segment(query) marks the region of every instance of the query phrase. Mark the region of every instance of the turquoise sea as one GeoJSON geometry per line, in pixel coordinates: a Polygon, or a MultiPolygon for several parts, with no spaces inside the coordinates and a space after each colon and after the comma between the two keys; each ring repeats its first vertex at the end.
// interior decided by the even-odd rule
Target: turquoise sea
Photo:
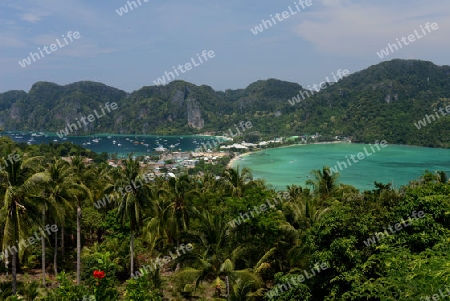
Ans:
{"type": "Polygon", "coordinates": [[[264,179],[275,188],[285,189],[286,185],[296,184],[304,186],[310,175],[310,171],[314,169],[320,169],[324,166],[334,166],[339,161],[346,161],[346,155],[349,159],[352,154],[356,156],[359,152],[364,152],[364,147],[372,154],[357,162],[339,171],[340,175],[339,179],[341,183],[349,184],[361,190],[374,190],[374,181],[386,183],[391,182],[397,188],[422,175],[425,170],[433,171],[444,170],[450,177],[450,149],[442,149],[418,147],[395,145],[389,145],[374,153],[367,144],[316,144],[302,145],[273,149],[269,149],[253,153],[233,162],[232,167],[241,166],[250,168],[254,177],[264,179]]]}
{"type": "MultiPolygon", "coordinates": [[[[371,153],[370,145],[341,143],[343,144],[314,144],[268,149],[250,154],[232,163],[232,167],[249,167],[252,171],[254,177],[264,179],[275,188],[283,189],[288,185],[295,184],[304,186],[310,175],[310,171],[314,169],[320,169],[324,166],[335,166],[338,161],[345,162],[346,158],[364,151],[364,146],[371,153]]],[[[389,145],[340,171],[339,182],[352,185],[360,189],[374,189],[373,181],[386,183],[390,182],[397,188],[422,175],[425,170],[434,171],[443,170],[450,175],[450,150],[396,145],[389,145]]],[[[125,156],[130,153],[137,155],[146,155],[155,154],[155,148],[160,146],[175,151],[191,151],[214,138],[203,136],[165,136],[101,134],[93,136],[70,136],[62,140],[53,133],[48,133],[44,135],[21,132],[17,133],[5,132],[1,135],[11,137],[14,141],[32,144],[69,142],[80,145],[99,153],[103,152],[125,156]]]]}

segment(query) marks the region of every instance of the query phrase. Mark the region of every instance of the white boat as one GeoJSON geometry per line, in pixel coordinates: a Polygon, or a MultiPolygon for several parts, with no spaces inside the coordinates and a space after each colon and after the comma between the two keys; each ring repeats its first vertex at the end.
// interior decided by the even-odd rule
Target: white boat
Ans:
{"type": "Polygon", "coordinates": [[[92,142],[97,143],[100,141],[97,139],[93,139],[92,142]]]}
{"type": "Polygon", "coordinates": [[[162,152],[166,151],[168,149],[165,148],[161,145],[159,145],[158,148],[154,148],[155,151],[162,152]]]}

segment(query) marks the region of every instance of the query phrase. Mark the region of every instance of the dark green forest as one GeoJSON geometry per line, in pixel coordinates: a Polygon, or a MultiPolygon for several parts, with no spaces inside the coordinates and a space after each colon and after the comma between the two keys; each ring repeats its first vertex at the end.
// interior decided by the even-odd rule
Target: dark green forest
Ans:
{"type": "Polygon", "coordinates": [[[311,172],[311,177],[305,187],[293,185],[277,192],[263,181],[253,179],[251,170],[219,168],[201,175],[181,174],[175,178],[158,177],[149,179],[137,160],[130,157],[123,160],[123,167],[109,167],[105,155],[99,155],[70,144],[29,145],[17,144],[6,138],[0,138],[0,212],[2,252],[17,246],[19,251],[2,257],[0,292],[0,300],[278,300],[286,301],[309,300],[434,300],[447,291],[450,274],[450,183],[445,173],[424,171],[421,177],[398,189],[392,189],[390,185],[374,181],[373,190],[360,191],[339,181],[339,174],[329,175],[327,166],[311,172]],[[43,236],[40,242],[31,243],[29,238],[46,226],[57,225],[58,231],[43,236]],[[98,202],[124,186],[126,191],[99,207],[98,202]],[[18,241],[27,240],[31,245],[20,248],[18,241]],[[60,158],[67,155],[74,156],[68,162],[60,158]],[[87,157],[94,159],[94,163],[84,163],[87,157]]]}

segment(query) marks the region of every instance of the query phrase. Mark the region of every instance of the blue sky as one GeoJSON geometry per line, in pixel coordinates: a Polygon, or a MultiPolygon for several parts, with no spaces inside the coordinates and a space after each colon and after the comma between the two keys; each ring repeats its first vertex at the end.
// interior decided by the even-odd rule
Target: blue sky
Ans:
{"type": "Polygon", "coordinates": [[[294,8],[296,0],[231,0],[227,1],[207,0],[177,1],[139,0],[142,4],[120,17],[116,10],[128,3],[123,0],[76,0],[72,1],[50,0],[3,0],[0,4],[0,92],[11,90],[29,90],[36,81],[47,81],[63,84],[84,80],[97,81],[130,92],[149,85],[166,71],[172,71],[172,66],[189,62],[204,50],[214,50],[215,57],[176,78],[200,85],[209,85],[218,90],[244,88],[256,80],[274,78],[298,83],[304,86],[317,84],[339,69],[347,69],[351,72],[359,71],[384,60],[399,58],[429,60],[438,65],[450,65],[450,0],[419,1],[415,0],[383,0],[377,1],[357,0],[312,0],[312,5],[256,35],[250,30],[272,15],[294,8]],[[391,54],[386,58],[380,59],[376,53],[398,38],[412,34],[427,22],[437,22],[439,29],[391,54]],[[17,63],[27,57],[29,53],[54,43],[69,31],[78,31],[81,37],[23,68],[17,63]]]}

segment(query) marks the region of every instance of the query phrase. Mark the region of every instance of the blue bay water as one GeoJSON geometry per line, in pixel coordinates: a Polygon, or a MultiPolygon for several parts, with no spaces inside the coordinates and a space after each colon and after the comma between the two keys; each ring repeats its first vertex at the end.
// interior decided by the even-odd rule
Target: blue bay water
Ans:
{"type": "Polygon", "coordinates": [[[232,163],[232,167],[240,166],[250,168],[254,177],[264,179],[275,188],[285,189],[286,185],[296,184],[305,187],[305,183],[309,178],[311,170],[320,169],[324,166],[334,166],[339,161],[347,161],[346,156],[355,155],[355,160],[358,152],[364,152],[364,147],[372,154],[354,164],[350,158],[352,165],[339,171],[339,182],[351,185],[362,190],[374,190],[374,181],[386,183],[393,183],[393,187],[398,188],[419,177],[427,170],[432,171],[443,170],[450,176],[450,150],[396,145],[389,145],[373,153],[369,145],[359,144],[309,144],[273,149],[268,149],[244,156],[241,160],[237,160],[232,163]]]}
{"type": "Polygon", "coordinates": [[[9,132],[5,132],[1,135],[10,137],[16,142],[21,142],[30,144],[51,143],[59,143],[70,142],[84,147],[98,153],[105,152],[123,157],[131,153],[135,155],[150,155],[155,153],[155,149],[161,145],[168,150],[177,151],[190,151],[202,146],[201,143],[206,143],[213,140],[213,137],[203,136],[168,136],[146,135],[129,135],[103,134],[84,136],[69,136],[62,139],[58,137],[55,133],[46,133],[42,136],[32,136],[32,133],[26,133],[22,132],[18,133],[9,132]],[[94,139],[98,139],[98,142],[94,142],[94,139]]]}

